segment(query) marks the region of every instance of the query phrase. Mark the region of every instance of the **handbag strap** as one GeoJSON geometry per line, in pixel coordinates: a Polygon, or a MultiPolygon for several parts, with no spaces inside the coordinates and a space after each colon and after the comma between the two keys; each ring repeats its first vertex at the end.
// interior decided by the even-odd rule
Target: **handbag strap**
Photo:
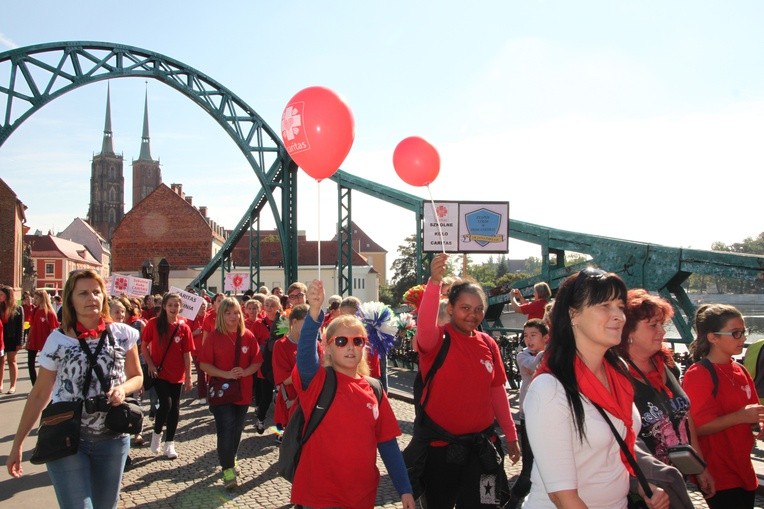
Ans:
{"type": "Polygon", "coordinates": [[[592,401],[592,403],[603,417],[609,426],[627,460],[634,471],[645,494],[648,498],[652,498],[653,494],[648,482],[643,473],[636,460],[628,448],[625,442],[615,428],[609,417],[601,406],[592,401]]]}
{"type": "Polygon", "coordinates": [[[239,367],[239,364],[241,348],[242,337],[241,332],[237,332],[237,338],[235,343],[234,366],[235,367],[239,367]]]}
{"type": "Polygon", "coordinates": [[[89,389],[93,372],[94,370],[105,394],[110,388],[107,384],[101,368],[97,363],[97,358],[105,345],[105,341],[107,334],[112,342],[113,340],[110,329],[107,325],[98,342],[95,352],[91,351],[85,339],[79,339],[79,343],[87,358],[88,362],[88,366],[85,378],[85,382],[82,393],[84,400],[87,395],[86,393],[89,389]]]}
{"type": "Polygon", "coordinates": [[[176,326],[171,335],[170,336],[169,335],[167,348],[166,348],[160,363],[156,369],[157,373],[161,372],[162,367],[173,341],[172,340],[173,337],[179,328],[180,322],[176,325],[176,326]]]}

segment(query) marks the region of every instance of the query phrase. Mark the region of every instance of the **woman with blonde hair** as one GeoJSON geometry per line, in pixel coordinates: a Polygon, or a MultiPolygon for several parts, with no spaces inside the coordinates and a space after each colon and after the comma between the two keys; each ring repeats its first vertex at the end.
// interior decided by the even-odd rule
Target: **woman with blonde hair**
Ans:
{"type": "Polygon", "coordinates": [[[309,314],[305,318],[297,346],[297,369],[293,371],[293,383],[298,395],[298,402],[308,421],[322,391],[329,368],[333,369],[336,379],[336,393],[320,424],[303,447],[292,486],[291,502],[306,507],[351,507],[359,509],[370,509],[374,506],[380,475],[375,463],[378,449],[405,509],[414,509],[415,503],[403,460],[396,438],[401,433],[386,394],[382,391],[379,401],[365,374],[369,373],[365,360],[366,330],[362,322],[353,315],[339,316],[329,324],[325,333],[323,366],[320,366],[317,344],[323,319],[322,307],[325,295],[322,281],[315,280],[308,289],[309,314]],[[347,472],[353,472],[351,483],[331,469],[327,469],[325,465],[342,465],[347,472]],[[342,430],[342,439],[338,441],[338,430],[342,430]]]}
{"type": "Polygon", "coordinates": [[[36,365],[36,357],[38,352],[42,350],[49,334],[59,326],[59,322],[52,306],[49,294],[43,290],[35,290],[32,295],[33,302],[35,309],[31,318],[29,319],[30,327],[27,340],[28,362],[28,367],[31,384],[34,385],[37,377],[36,365]]]}
{"type": "Polygon", "coordinates": [[[223,379],[230,382],[237,381],[240,388],[240,396],[234,402],[217,404],[212,394],[208,394],[208,402],[215,421],[217,437],[217,452],[223,475],[223,482],[226,489],[234,489],[238,484],[235,463],[247,412],[252,399],[253,375],[260,368],[262,357],[256,338],[245,326],[242,311],[237,299],[228,296],[220,302],[217,314],[215,329],[209,333],[203,344],[199,357],[200,368],[209,376],[209,392],[214,390],[216,379],[223,379]]]}
{"type": "Polygon", "coordinates": [[[117,508],[123,471],[129,448],[129,434],[113,432],[106,427],[104,405],[119,406],[124,402],[125,396],[138,390],[142,383],[142,378],[137,349],[138,333],[127,324],[111,323],[103,279],[94,270],[81,270],[73,273],[64,285],[62,327],[50,334],[41,351],[39,377],[26,402],[6,464],[11,477],[19,478],[23,472],[21,465],[24,441],[50,401],[56,402],[85,401],[81,422],[81,436],[77,453],[45,463],[60,507],[117,508]],[[90,370],[89,356],[95,358],[95,367],[90,370]],[[103,377],[110,387],[106,390],[99,379],[103,377]]]}

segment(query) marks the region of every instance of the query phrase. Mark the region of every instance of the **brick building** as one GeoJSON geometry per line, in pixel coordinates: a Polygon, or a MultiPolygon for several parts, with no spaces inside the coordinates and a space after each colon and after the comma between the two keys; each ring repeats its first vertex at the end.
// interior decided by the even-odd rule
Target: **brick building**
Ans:
{"type": "Polygon", "coordinates": [[[155,190],[162,183],[160,163],[160,160],[153,160],[151,156],[149,130],[147,92],[146,94],[144,112],[143,128],[139,158],[132,162],[133,172],[133,183],[132,206],[134,207],[155,190]]]}
{"type": "Polygon", "coordinates": [[[0,284],[5,284],[19,291],[22,285],[23,272],[22,267],[23,239],[26,219],[25,214],[26,206],[18,199],[16,193],[0,178],[0,284]]]}
{"type": "Polygon", "coordinates": [[[37,273],[37,288],[44,288],[58,293],[62,292],[64,284],[70,272],[74,270],[91,269],[101,274],[101,265],[84,245],[48,234],[49,235],[25,235],[24,240],[30,247],[32,260],[37,273]]]}
{"type": "MultiPolygon", "coordinates": [[[[224,229],[206,216],[206,207],[194,208],[191,196],[185,196],[181,184],[172,184],[172,189],[161,183],[157,188],[128,212],[114,232],[111,243],[112,261],[112,272],[121,274],[140,275],[143,263],[148,260],[157,268],[163,259],[168,263],[172,272],[177,273],[204,267],[221,248],[227,235],[224,229]]],[[[173,276],[171,272],[170,280],[173,285],[173,276]]],[[[190,276],[186,283],[194,278],[190,276]]]]}
{"type": "MultiPolygon", "coordinates": [[[[270,288],[278,285],[284,289],[293,282],[284,282],[283,261],[277,230],[260,230],[260,282],[270,288]]],[[[370,264],[368,259],[354,248],[352,253],[353,295],[364,301],[378,300],[379,286],[382,281],[378,271],[370,264]]],[[[307,240],[305,232],[299,230],[297,239],[298,261],[298,280],[308,284],[318,277],[318,256],[319,242],[307,240]]],[[[325,286],[327,294],[339,293],[339,286],[337,270],[338,254],[338,245],[336,239],[328,241],[320,241],[321,257],[321,279],[325,286]]],[[[232,259],[234,266],[231,271],[246,273],[249,269],[249,253],[250,235],[244,235],[234,248],[232,259]]],[[[207,285],[213,285],[218,281],[213,277],[207,285]]],[[[252,242],[256,242],[256,233],[253,232],[252,242]]],[[[368,239],[375,246],[379,245],[368,239]]],[[[377,259],[383,262],[383,257],[377,259]]],[[[353,246],[357,245],[354,239],[353,246]]]]}

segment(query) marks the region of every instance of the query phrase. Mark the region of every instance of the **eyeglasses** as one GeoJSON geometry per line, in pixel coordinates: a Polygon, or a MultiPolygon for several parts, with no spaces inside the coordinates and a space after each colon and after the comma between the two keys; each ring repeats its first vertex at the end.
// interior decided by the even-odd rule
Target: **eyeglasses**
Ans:
{"type": "MultiPolygon", "coordinates": [[[[338,347],[342,347],[346,346],[348,342],[351,338],[344,336],[336,336],[329,339],[327,343],[334,342],[338,347]]],[[[365,345],[367,338],[358,336],[360,337],[353,337],[352,340],[354,347],[360,347],[365,345]]]]}
{"type": "Polygon", "coordinates": [[[750,333],[750,329],[744,329],[740,330],[730,331],[725,331],[713,332],[717,335],[730,336],[735,339],[739,339],[743,337],[747,337],[750,333]]]}
{"type": "Polygon", "coordinates": [[[302,297],[305,296],[305,293],[301,292],[299,293],[289,294],[288,297],[290,299],[297,299],[302,297]]]}

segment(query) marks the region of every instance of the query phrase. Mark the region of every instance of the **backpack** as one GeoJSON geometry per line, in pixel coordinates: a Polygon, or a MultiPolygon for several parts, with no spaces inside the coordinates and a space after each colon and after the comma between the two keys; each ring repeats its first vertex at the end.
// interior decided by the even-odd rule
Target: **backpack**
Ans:
{"type": "MultiPolygon", "coordinates": [[[[331,367],[327,367],[325,381],[318,398],[316,405],[310,414],[307,424],[302,406],[298,404],[285,429],[279,450],[279,455],[276,465],[277,473],[290,482],[293,482],[302,448],[319,425],[334,399],[337,385],[335,372],[331,367]]],[[[383,389],[380,380],[367,376],[365,378],[374,391],[378,404],[381,402],[383,389]]]]}
{"type": "Polygon", "coordinates": [[[744,357],[744,365],[753,379],[755,384],[756,390],[759,397],[759,401],[764,404],[764,364],[761,363],[764,361],[764,340],[758,340],[747,347],[745,356],[744,357]]]}

